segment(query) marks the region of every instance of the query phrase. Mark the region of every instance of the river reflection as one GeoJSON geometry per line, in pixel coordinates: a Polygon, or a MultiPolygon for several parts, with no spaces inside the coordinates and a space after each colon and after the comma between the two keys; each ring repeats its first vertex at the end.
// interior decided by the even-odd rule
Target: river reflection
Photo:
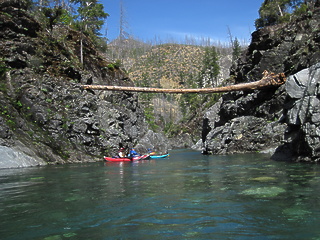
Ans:
{"type": "Polygon", "coordinates": [[[319,165],[297,164],[271,161],[268,156],[261,154],[254,154],[223,156],[204,156],[195,151],[180,150],[171,152],[168,159],[147,160],[131,163],[97,163],[8,170],[0,170],[0,229],[1,239],[44,239],[48,240],[63,239],[231,239],[319,239],[320,233],[318,226],[320,222],[318,206],[320,195],[318,190],[320,186],[320,169],[319,165]]]}

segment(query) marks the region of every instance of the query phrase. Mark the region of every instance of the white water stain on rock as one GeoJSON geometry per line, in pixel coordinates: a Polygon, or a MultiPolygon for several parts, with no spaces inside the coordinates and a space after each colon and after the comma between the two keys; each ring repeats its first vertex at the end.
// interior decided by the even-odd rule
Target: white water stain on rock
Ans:
{"type": "Polygon", "coordinates": [[[3,168],[17,168],[24,167],[37,166],[46,165],[47,163],[43,160],[36,156],[36,154],[30,149],[28,149],[30,155],[25,154],[21,149],[26,149],[22,147],[11,148],[4,146],[0,146],[0,169],[3,168]]]}

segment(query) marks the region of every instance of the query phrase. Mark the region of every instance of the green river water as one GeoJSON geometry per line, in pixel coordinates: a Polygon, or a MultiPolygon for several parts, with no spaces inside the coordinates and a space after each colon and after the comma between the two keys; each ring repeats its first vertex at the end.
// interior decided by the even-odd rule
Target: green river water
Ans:
{"type": "Polygon", "coordinates": [[[204,156],[197,152],[189,150],[170,151],[170,158],[143,161],[132,163],[108,163],[104,162],[10,169],[0,169],[0,240],[58,240],[65,239],[76,240],[98,239],[253,239],[320,239],[320,166],[315,164],[277,162],[270,160],[268,156],[263,154],[253,154],[222,156],[204,156]]]}

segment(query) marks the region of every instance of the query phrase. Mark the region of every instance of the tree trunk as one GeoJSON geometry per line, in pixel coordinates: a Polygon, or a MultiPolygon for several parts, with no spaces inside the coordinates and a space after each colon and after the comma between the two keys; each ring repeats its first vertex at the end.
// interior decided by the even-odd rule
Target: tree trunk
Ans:
{"type": "Polygon", "coordinates": [[[156,88],[138,87],[116,86],[94,85],[81,85],[81,89],[103,90],[112,91],[128,91],[133,92],[166,93],[176,93],[180,94],[189,93],[215,93],[237,91],[242,91],[262,89],[270,87],[276,87],[281,85],[285,83],[286,79],[284,73],[276,74],[265,71],[264,70],[263,75],[264,75],[262,79],[258,81],[227,86],[221,87],[211,88],[189,89],[168,89],[156,88]]]}
{"type": "Polygon", "coordinates": [[[81,31],[80,45],[80,61],[83,67],[83,40],[82,33],[81,31]]]}
{"type": "Polygon", "coordinates": [[[279,4],[278,5],[279,12],[281,17],[283,17],[283,13],[279,4]]]}

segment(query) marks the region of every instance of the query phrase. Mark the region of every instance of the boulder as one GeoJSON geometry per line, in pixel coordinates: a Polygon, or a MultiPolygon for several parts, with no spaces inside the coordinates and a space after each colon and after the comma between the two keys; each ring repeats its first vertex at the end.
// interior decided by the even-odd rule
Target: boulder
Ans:
{"type": "Polygon", "coordinates": [[[288,126],[284,134],[284,142],[276,150],[272,158],[276,160],[301,161],[307,161],[318,162],[320,159],[320,104],[319,96],[320,72],[320,63],[319,63],[309,68],[301,71],[289,77],[286,84],[287,97],[284,106],[284,115],[282,119],[288,126]]]}

